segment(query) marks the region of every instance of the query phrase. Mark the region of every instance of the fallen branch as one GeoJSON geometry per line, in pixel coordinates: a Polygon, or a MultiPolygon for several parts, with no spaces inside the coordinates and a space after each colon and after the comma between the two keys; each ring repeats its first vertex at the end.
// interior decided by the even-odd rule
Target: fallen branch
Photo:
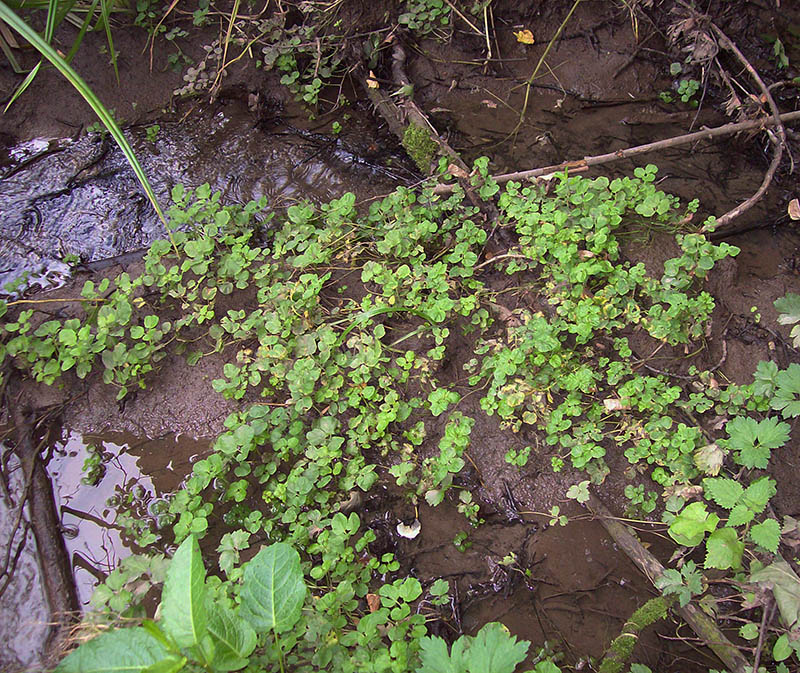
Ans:
{"type": "MultiPolygon", "coordinates": [[[[664,567],[641,543],[629,528],[613,517],[604,504],[595,495],[589,494],[588,508],[593,511],[614,541],[646,576],[653,582],[664,573],[664,567]]],[[[732,673],[748,673],[749,664],[739,651],[720,630],[714,620],[690,602],[684,607],[676,608],[682,618],[719,658],[732,673]]]]}
{"type": "Polygon", "coordinates": [[[770,185],[780,163],[786,143],[786,135],[779,110],[770,91],[757,72],[738,48],[717,25],[712,22],[710,25],[718,37],[722,46],[732,52],[750,74],[758,86],[772,113],[772,120],[778,131],[778,140],[772,139],[775,145],[775,150],[773,158],[761,184],[756,192],[749,198],[717,219],[716,228],[723,227],[744,212],[748,210],[760,200],[770,185]]]}
{"type": "MultiPolygon", "coordinates": [[[[629,158],[659,150],[675,147],[695,142],[733,134],[743,131],[757,129],[776,124],[775,118],[771,117],[762,119],[728,124],[721,126],[675,137],[609,153],[576,160],[566,161],[559,164],[529,170],[492,176],[493,181],[503,183],[513,180],[527,180],[548,175],[566,170],[585,169],[589,167],[629,158]]],[[[779,119],[783,123],[800,120],[800,110],[780,115],[779,119]]],[[[434,189],[434,193],[441,194],[452,193],[454,184],[439,184],[434,189]]]]}
{"type": "Polygon", "coordinates": [[[68,554],[62,536],[60,519],[57,511],[51,482],[39,453],[39,447],[34,445],[32,437],[32,423],[15,404],[12,415],[16,430],[16,452],[24,473],[31,476],[30,489],[27,502],[29,519],[36,543],[42,589],[48,605],[52,627],[45,649],[45,659],[57,653],[61,648],[70,628],[80,613],[80,606],[68,554]]]}

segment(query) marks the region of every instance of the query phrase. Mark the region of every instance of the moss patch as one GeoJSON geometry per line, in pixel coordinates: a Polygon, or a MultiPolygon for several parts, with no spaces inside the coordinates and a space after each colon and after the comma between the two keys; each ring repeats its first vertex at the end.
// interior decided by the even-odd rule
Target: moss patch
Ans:
{"type": "Polygon", "coordinates": [[[423,173],[428,174],[430,170],[431,163],[436,154],[438,148],[437,144],[430,136],[429,132],[424,128],[419,125],[412,122],[407,126],[402,139],[402,145],[408,154],[423,173]]]}

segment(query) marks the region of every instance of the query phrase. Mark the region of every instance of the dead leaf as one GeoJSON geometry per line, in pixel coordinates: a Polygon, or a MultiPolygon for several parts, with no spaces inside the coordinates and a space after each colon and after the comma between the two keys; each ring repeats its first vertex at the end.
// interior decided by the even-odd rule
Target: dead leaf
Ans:
{"type": "Polygon", "coordinates": [[[379,609],[381,604],[380,597],[376,594],[368,593],[366,596],[368,607],[370,612],[373,613],[379,609]]]}
{"type": "Polygon", "coordinates": [[[513,33],[519,43],[533,45],[535,40],[532,32],[528,29],[524,29],[513,33]]]}
{"type": "Polygon", "coordinates": [[[703,487],[699,485],[681,484],[676,484],[665,489],[663,494],[665,499],[674,496],[681,497],[688,501],[701,498],[703,493],[703,487]]]}
{"type": "Polygon", "coordinates": [[[380,85],[375,76],[374,72],[370,69],[366,82],[368,88],[373,89],[378,89],[380,85]]]}
{"type": "Polygon", "coordinates": [[[493,101],[488,99],[485,99],[480,102],[488,108],[492,109],[496,109],[497,108],[497,104],[493,101]]]}
{"type": "Polygon", "coordinates": [[[788,205],[788,214],[792,220],[800,220],[800,201],[796,198],[790,201],[788,205]]]}
{"type": "Polygon", "coordinates": [[[725,453],[716,443],[712,443],[698,449],[694,455],[694,460],[695,464],[700,471],[711,476],[716,476],[719,472],[724,461],[725,453]]]}
{"type": "Polygon", "coordinates": [[[469,173],[461,168],[455,164],[448,164],[448,172],[456,178],[461,179],[466,179],[469,177],[469,173]]]}
{"type": "Polygon", "coordinates": [[[607,398],[603,400],[603,404],[606,410],[610,412],[613,411],[618,411],[630,409],[630,405],[628,401],[623,399],[615,398],[607,398]]]}

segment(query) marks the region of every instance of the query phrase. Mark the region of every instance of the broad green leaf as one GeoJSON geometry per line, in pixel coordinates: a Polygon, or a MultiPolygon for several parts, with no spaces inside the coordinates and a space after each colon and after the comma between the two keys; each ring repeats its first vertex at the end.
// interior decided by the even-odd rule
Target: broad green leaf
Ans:
{"type": "Polygon", "coordinates": [[[466,662],[459,655],[462,648],[455,649],[457,645],[453,644],[453,654],[448,653],[447,643],[439,636],[425,636],[420,641],[420,665],[416,673],[467,673],[466,662]]]}
{"type": "Polygon", "coordinates": [[[719,518],[716,514],[708,513],[705,503],[695,502],[685,507],[670,525],[668,531],[670,536],[679,544],[689,547],[697,546],[703,539],[706,532],[713,531],[719,522],[719,518]]]}
{"type": "Polygon", "coordinates": [[[744,504],[737,504],[731,511],[728,520],[728,526],[734,527],[743,525],[748,523],[754,519],[755,513],[744,504]]]}
{"type": "Polygon", "coordinates": [[[756,513],[762,512],[770,499],[776,494],[776,490],[775,481],[768,477],[762,477],[748,486],[743,495],[741,501],[756,513]]]}
{"type": "Polygon", "coordinates": [[[507,628],[499,622],[493,622],[485,625],[476,635],[470,645],[468,653],[468,667],[471,673],[512,673],[518,664],[524,660],[530,645],[529,641],[517,641],[516,637],[510,634],[507,628]]]}
{"type": "Polygon", "coordinates": [[[744,493],[744,489],[737,481],[727,478],[705,478],[703,481],[703,486],[706,496],[720,506],[726,509],[732,509],[738,502],[744,493]]]}
{"type": "Polygon", "coordinates": [[[208,621],[208,630],[215,643],[215,652],[213,660],[213,668],[218,671],[236,671],[247,665],[247,658],[254,650],[257,640],[257,635],[249,623],[230,610],[214,604],[209,601],[207,605],[208,621]]]}
{"type": "Polygon", "coordinates": [[[736,529],[726,527],[713,531],[706,542],[707,553],[704,568],[730,569],[740,569],[745,545],[740,541],[736,529]]]}
{"type": "Polygon", "coordinates": [[[758,625],[752,622],[749,622],[740,627],[739,632],[739,636],[747,640],[752,640],[758,637],[759,633],[758,625]]]}
{"type": "Polygon", "coordinates": [[[800,393],[800,365],[793,363],[786,369],[779,372],[776,376],[776,389],[770,404],[773,409],[780,410],[784,418],[792,418],[800,415],[800,399],[797,398],[800,393]]]}
{"type": "Polygon", "coordinates": [[[272,629],[279,633],[291,629],[300,617],[307,590],[304,580],[298,553],[286,543],[276,543],[263,549],[245,566],[241,596],[241,606],[240,613],[256,631],[262,632],[272,629]]]}
{"type": "Polygon", "coordinates": [[[751,581],[765,585],[772,590],[784,625],[790,629],[794,629],[800,620],[800,580],[786,561],[778,557],[772,564],[753,573],[750,578],[751,581]]]}
{"type": "Polygon", "coordinates": [[[772,396],[776,386],[776,379],[778,372],[778,367],[773,361],[760,361],[757,366],[754,378],[753,389],[756,395],[768,398],[772,396]]]}
{"type": "Polygon", "coordinates": [[[142,673],[155,664],[170,657],[170,653],[156,640],[141,627],[110,630],[83,644],[64,658],[55,669],[55,673],[142,673]]]}
{"type": "Polygon", "coordinates": [[[205,589],[205,572],[198,543],[194,535],[189,535],[175,553],[167,571],[162,594],[161,615],[161,627],[181,648],[190,647],[199,643],[206,632],[205,589]]]}
{"type": "Polygon", "coordinates": [[[172,654],[164,659],[148,667],[143,673],[176,673],[184,668],[187,662],[187,658],[177,654],[172,654]]]}
{"type": "Polygon", "coordinates": [[[778,549],[781,534],[780,525],[775,519],[769,518],[762,522],[751,527],[749,533],[750,538],[760,547],[772,553],[776,553],[778,549]]]}
{"type": "Polygon", "coordinates": [[[793,650],[789,642],[787,634],[782,634],[776,641],[773,647],[772,656],[775,661],[782,661],[788,658],[792,654],[793,650]]]}
{"type": "Polygon", "coordinates": [[[745,448],[735,454],[735,462],[749,469],[764,469],[768,466],[771,453],[770,449],[764,446],[759,445],[745,448]]]}
{"type": "Polygon", "coordinates": [[[736,417],[726,424],[725,429],[729,436],[729,447],[735,450],[739,450],[745,447],[753,446],[757,441],[757,430],[758,424],[754,419],[747,417],[736,417]]]}

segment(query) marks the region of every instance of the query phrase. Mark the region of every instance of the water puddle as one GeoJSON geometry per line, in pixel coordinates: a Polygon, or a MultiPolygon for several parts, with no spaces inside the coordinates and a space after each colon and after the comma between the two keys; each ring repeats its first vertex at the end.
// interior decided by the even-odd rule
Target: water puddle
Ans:
{"type": "MultiPolygon", "coordinates": [[[[128,555],[142,551],[125,531],[133,524],[141,534],[150,531],[158,536],[160,514],[166,503],[165,496],[175,490],[191,469],[191,464],[209,452],[209,441],[167,436],[145,440],[122,434],[84,435],[67,430],[60,441],[56,442],[47,466],[61,518],[65,543],[71,563],[81,606],[87,609],[95,586],[128,555]],[[87,459],[96,465],[94,474],[84,469],[87,459]]],[[[1,670],[18,671],[35,665],[47,635],[48,610],[40,588],[33,536],[29,532],[27,542],[20,553],[12,580],[0,605],[0,662],[8,667],[1,670]]],[[[4,544],[10,535],[15,519],[15,510],[10,511],[5,500],[0,501],[0,533],[4,544]]],[[[10,493],[17,494],[22,490],[18,470],[11,469],[10,493]]],[[[12,551],[13,555],[22,537],[18,532],[12,551]]]]}
{"type": "MultiPolygon", "coordinates": [[[[4,205],[4,217],[0,223],[0,288],[28,273],[28,284],[49,287],[61,285],[69,275],[69,267],[60,260],[70,254],[87,263],[145,247],[164,234],[163,227],[153,212],[122,153],[109,137],[96,132],[73,139],[37,139],[7,149],[0,165],[0,200],[4,205]]],[[[244,106],[235,103],[193,113],[185,119],[159,121],[159,125],[132,127],[125,132],[164,209],[170,202],[170,190],[178,182],[192,188],[207,182],[229,203],[244,203],[266,197],[271,210],[283,208],[303,199],[324,203],[350,190],[365,198],[391,191],[397,183],[397,175],[365,160],[358,137],[351,140],[296,129],[285,120],[302,125],[303,118],[293,119],[290,114],[262,127],[244,106]]]]}

